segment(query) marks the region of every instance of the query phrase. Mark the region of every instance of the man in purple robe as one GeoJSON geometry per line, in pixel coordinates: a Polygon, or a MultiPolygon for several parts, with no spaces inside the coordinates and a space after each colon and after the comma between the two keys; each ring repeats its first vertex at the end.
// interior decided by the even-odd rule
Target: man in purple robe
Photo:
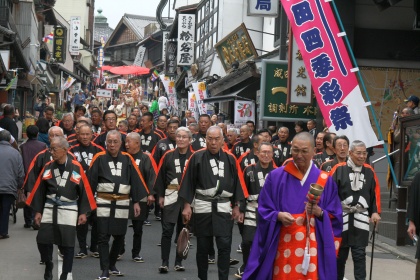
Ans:
{"type": "MultiPolygon", "coordinates": [[[[315,152],[313,136],[306,132],[301,132],[294,137],[291,149],[293,160],[282,167],[272,171],[268,176],[259,196],[258,217],[257,228],[250,255],[242,279],[256,279],[260,280],[277,279],[293,279],[293,275],[299,275],[299,278],[307,279],[300,266],[293,266],[290,271],[284,268],[273,267],[284,258],[294,259],[294,262],[302,263],[304,256],[281,254],[276,258],[279,246],[286,240],[282,239],[279,243],[281,234],[288,231],[289,226],[299,225],[298,219],[295,219],[296,215],[304,215],[305,210],[309,216],[309,220],[314,221],[315,239],[311,234],[311,240],[316,241],[316,272],[319,280],[337,279],[336,262],[336,250],[338,250],[340,237],[342,230],[342,209],[335,182],[326,173],[322,173],[313,163],[312,158],[315,152]],[[311,183],[318,183],[323,182],[324,190],[317,203],[307,203],[307,196],[311,183]],[[301,258],[297,260],[293,258],[301,258]]],[[[307,223],[299,223],[305,232],[307,223]]],[[[311,264],[308,271],[311,272],[311,264]]]]}

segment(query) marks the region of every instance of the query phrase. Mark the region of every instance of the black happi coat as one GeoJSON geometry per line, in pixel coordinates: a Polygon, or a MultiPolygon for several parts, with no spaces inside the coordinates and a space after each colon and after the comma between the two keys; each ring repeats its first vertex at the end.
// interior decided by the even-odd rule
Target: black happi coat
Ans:
{"type": "Polygon", "coordinates": [[[206,148],[206,134],[196,133],[192,135],[192,142],[191,146],[194,151],[197,151],[203,148],[206,148]]]}
{"type": "Polygon", "coordinates": [[[44,244],[55,244],[68,247],[75,247],[76,227],[79,215],[92,211],[96,208],[95,200],[93,196],[91,188],[81,165],[75,160],[68,159],[63,173],[61,174],[55,161],[48,162],[42,170],[26,203],[37,212],[42,213],[41,225],[37,237],[37,242],[44,244]]]}
{"type": "Polygon", "coordinates": [[[165,197],[163,212],[163,220],[166,222],[177,223],[180,212],[183,208],[183,201],[178,199],[178,190],[168,189],[168,185],[172,184],[175,185],[179,185],[182,179],[182,175],[186,165],[189,159],[193,152],[189,148],[187,151],[184,164],[183,165],[180,159],[180,154],[178,149],[174,149],[166,153],[162,159],[159,167],[159,171],[155,185],[154,190],[159,197],[165,197]]]}
{"type": "Polygon", "coordinates": [[[262,168],[259,162],[257,164],[253,164],[246,167],[243,173],[244,179],[245,184],[249,195],[245,202],[241,208],[241,212],[245,212],[244,223],[243,239],[247,241],[252,241],[255,234],[257,223],[257,216],[258,200],[260,192],[264,185],[267,174],[276,168],[271,162],[267,168],[262,168]]]}
{"type": "Polygon", "coordinates": [[[342,204],[354,206],[359,205],[367,210],[366,212],[358,213],[343,213],[343,224],[342,241],[341,246],[367,246],[369,237],[369,219],[372,213],[380,213],[380,189],[377,177],[370,165],[364,164],[361,171],[360,184],[362,184],[362,188],[357,191],[353,191],[351,187],[351,178],[354,174],[352,168],[347,165],[347,162],[343,162],[334,167],[329,174],[337,184],[338,188],[338,194],[342,204]]]}
{"type": "Polygon", "coordinates": [[[237,158],[238,158],[243,154],[247,152],[252,150],[253,149],[253,145],[251,141],[245,143],[241,141],[234,144],[231,151],[233,155],[237,158]]]}
{"type": "MultiPolygon", "coordinates": [[[[51,154],[47,148],[36,155],[34,159],[32,161],[27,171],[24,183],[24,187],[25,191],[30,192],[31,192],[41,171],[48,162],[52,161],[52,157],[51,154]]],[[[71,160],[70,161],[74,159],[74,155],[70,152],[68,154],[68,160],[71,160]]]]}
{"type": "Polygon", "coordinates": [[[158,141],[162,139],[161,135],[154,130],[152,129],[150,133],[148,134],[144,133],[143,130],[139,132],[141,140],[141,149],[143,152],[147,152],[151,154],[152,154],[153,150],[158,142],[158,141]]]}
{"type": "MultiPolygon", "coordinates": [[[[144,153],[140,150],[138,153],[131,155],[135,161],[143,177],[147,187],[151,191],[153,190],[153,186],[155,182],[157,173],[157,167],[155,162],[153,158],[150,154],[144,153]]],[[[133,207],[130,206],[130,218],[136,220],[140,220],[145,221],[147,217],[148,210],[147,201],[147,196],[140,201],[141,212],[138,217],[134,217],[133,207]]]]}
{"type": "Polygon", "coordinates": [[[232,234],[233,220],[231,219],[232,207],[238,201],[243,201],[245,197],[246,191],[243,181],[239,174],[240,170],[233,155],[221,149],[218,154],[214,155],[210,153],[207,149],[203,149],[194,153],[190,158],[185,170],[181,184],[179,195],[183,200],[191,204],[195,197],[194,210],[194,233],[198,236],[229,236],[232,234]]]}
{"type": "Polygon", "coordinates": [[[93,142],[88,146],[84,146],[79,142],[77,142],[77,144],[73,146],[68,150],[72,153],[73,153],[76,159],[82,166],[84,171],[86,172],[89,168],[91,162],[94,156],[98,153],[104,151],[102,147],[98,145],[93,142]]]}
{"type": "Polygon", "coordinates": [[[97,207],[97,225],[99,233],[105,233],[113,235],[124,235],[127,230],[127,222],[129,217],[130,199],[134,202],[138,202],[149,194],[145,182],[133,158],[127,153],[120,151],[115,159],[107,152],[100,152],[95,156],[87,173],[87,176],[90,182],[93,191],[97,193],[102,193],[120,195],[129,195],[129,199],[115,201],[111,201],[97,197],[96,199],[97,207]]]}
{"type": "Polygon", "coordinates": [[[169,138],[165,138],[158,141],[155,148],[153,152],[153,157],[155,161],[155,162],[158,166],[160,163],[161,158],[163,157],[165,153],[176,148],[176,141],[169,138]]]}

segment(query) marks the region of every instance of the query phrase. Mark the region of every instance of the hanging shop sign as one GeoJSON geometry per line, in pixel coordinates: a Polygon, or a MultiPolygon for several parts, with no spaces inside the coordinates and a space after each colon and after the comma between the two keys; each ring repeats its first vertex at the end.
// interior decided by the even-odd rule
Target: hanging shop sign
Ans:
{"type": "Polygon", "coordinates": [[[66,36],[67,32],[65,28],[59,26],[55,26],[54,29],[53,50],[53,57],[57,63],[65,63],[66,57],[66,36]]]}
{"type": "Polygon", "coordinates": [[[79,16],[74,16],[70,17],[70,35],[69,50],[71,55],[79,55],[80,38],[81,30],[80,31],[81,25],[81,17],[79,16]]]}
{"type": "Polygon", "coordinates": [[[288,81],[289,75],[287,61],[266,60],[262,60],[261,92],[260,109],[260,120],[281,121],[291,121],[315,119],[317,112],[317,108],[315,104],[308,104],[303,106],[294,104],[287,104],[288,81]]]}
{"type": "Polygon", "coordinates": [[[195,48],[194,44],[195,38],[195,15],[191,14],[179,14],[178,23],[178,35],[177,54],[178,66],[189,66],[193,63],[194,57],[195,48]]]}
{"type": "Polygon", "coordinates": [[[248,16],[269,17],[277,17],[278,15],[279,1],[277,0],[248,0],[248,16]]]}
{"type": "Polygon", "coordinates": [[[250,59],[257,58],[257,53],[253,43],[249,35],[245,25],[243,23],[228,35],[219,41],[215,46],[217,52],[224,68],[226,72],[231,71],[232,69],[232,64],[237,63],[239,64],[246,61],[250,59]]]}

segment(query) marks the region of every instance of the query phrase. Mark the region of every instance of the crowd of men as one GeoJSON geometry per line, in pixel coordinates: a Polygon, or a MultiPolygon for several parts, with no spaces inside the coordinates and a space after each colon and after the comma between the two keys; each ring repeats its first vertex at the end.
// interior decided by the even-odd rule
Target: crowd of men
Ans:
{"type": "MultiPolygon", "coordinates": [[[[249,121],[238,130],[217,122],[217,118],[204,114],[196,120],[187,109],[183,118],[160,115],[155,122],[153,114],[137,107],[122,121],[113,110],[102,111],[96,107],[76,106],[74,112],[65,114],[61,120],[55,120],[52,107],[44,108],[43,117],[48,121],[47,142],[38,141],[39,131],[38,126],[29,126],[27,130],[28,140],[20,147],[26,180],[13,182],[18,188],[23,187],[28,195],[24,226],[39,230],[36,241],[45,270],[44,279],[53,279],[52,245],[57,244],[63,259],[62,280],[72,271],[73,257],[84,258],[90,255],[100,259],[101,280],[109,279],[110,275],[122,276],[123,272],[117,270],[116,262],[129,246],[133,262],[144,262],[141,253],[143,226],[148,224],[149,209],[154,208],[155,217],[162,224],[161,247],[162,264],[158,269],[159,273],[169,273],[171,239],[178,236],[184,225],[189,224],[197,240],[196,260],[199,279],[207,279],[208,265],[215,262],[214,240],[217,248],[218,279],[228,279],[231,264],[232,232],[236,220],[242,239],[238,249],[243,255],[242,263],[235,274],[238,279],[343,279],[346,261],[350,250],[353,258],[355,279],[366,279],[366,251],[370,222],[377,224],[380,219],[380,196],[378,180],[374,171],[366,162],[368,154],[365,143],[356,140],[350,143],[348,137],[323,131],[316,132],[316,120],[309,120],[302,132],[300,123],[292,140],[287,127],[256,130],[254,123],[249,121]],[[124,245],[129,219],[133,229],[133,244],[124,245]],[[77,254],[74,250],[76,236],[81,250],[77,254]],[[92,228],[89,247],[87,241],[89,224],[92,228]],[[322,194],[312,191],[318,187],[322,194]]],[[[11,147],[11,134],[5,131],[0,133],[0,153],[3,146],[11,147]]],[[[174,271],[185,271],[181,256],[174,259],[174,271]]],[[[7,229],[0,223],[0,240],[8,237],[7,229]]],[[[3,112],[14,112],[13,105],[3,112]]],[[[17,155],[9,152],[11,158],[17,155]]]]}

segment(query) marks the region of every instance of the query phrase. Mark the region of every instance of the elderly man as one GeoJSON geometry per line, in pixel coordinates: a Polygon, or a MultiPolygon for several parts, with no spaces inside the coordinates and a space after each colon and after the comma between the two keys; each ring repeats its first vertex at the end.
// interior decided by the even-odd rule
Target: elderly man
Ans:
{"type": "Polygon", "coordinates": [[[232,155],[222,149],[224,144],[223,137],[223,133],[220,127],[212,126],[207,130],[206,139],[207,148],[196,152],[192,155],[185,170],[180,189],[179,196],[183,199],[184,203],[183,217],[185,222],[189,221],[192,215],[191,204],[193,200],[195,201],[194,212],[194,232],[197,237],[197,252],[196,256],[198,271],[198,277],[202,280],[207,280],[208,260],[209,250],[213,243],[213,237],[215,237],[218,250],[218,271],[219,279],[228,280],[232,237],[233,219],[237,219],[241,223],[244,215],[239,213],[239,206],[247,195],[246,190],[239,176],[240,171],[237,167],[236,160],[232,155]]]}
{"type": "Polygon", "coordinates": [[[256,232],[244,274],[242,279],[297,279],[317,279],[324,280],[337,279],[336,266],[336,250],[339,244],[338,239],[342,230],[342,211],[337,192],[337,185],[325,172],[321,172],[311,161],[314,154],[314,140],[312,135],[307,132],[301,132],[293,138],[291,151],[293,159],[285,165],[269,173],[260,192],[258,200],[258,219],[256,232]],[[312,196],[309,202],[307,196],[313,183],[317,183],[323,191],[319,197],[312,196]]]}
{"type": "MultiPolygon", "coordinates": [[[[268,142],[261,142],[257,148],[257,152],[258,162],[247,166],[243,172],[244,180],[249,195],[245,204],[242,205],[242,211],[245,212],[244,223],[242,231],[242,242],[241,246],[243,257],[243,265],[237,270],[236,277],[241,278],[249,257],[252,242],[255,234],[257,222],[257,218],[256,214],[258,206],[258,197],[260,192],[264,185],[265,180],[269,172],[270,172],[276,168],[273,164],[273,156],[274,154],[272,145],[268,142]]],[[[257,135],[252,138],[258,137],[257,135]]]]}
{"type": "Polygon", "coordinates": [[[319,131],[315,139],[316,154],[317,153],[322,153],[324,150],[323,141],[324,137],[327,132],[321,131],[320,133],[319,131]]]}
{"type": "Polygon", "coordinates": [[[192,112],[190,110],[186,110],[185,112],[185,116],[181,121],[181,126],[187,127],[189,124],[189,123],[188,119],[192,116],[192,112]]]}
{"type": "Polygon", "coordinates": [[[17,189],[22,187],[24,176],[24,170],[22,158],[18,151],[10,145],[11,134],[6,130],[2,130],[0,133],[0,152],[3,162],[8,164],[3,164],[2,169],[2,175],[0,178],[0,239],[9,238],[8,232],[9,216],[11,206],[14,202],[17,196],[17,189]]]}
{"type": "Polygon", "coordinates": [[[381,210],[380,199],[380,189],[377,176],[375,172],[371,166],[365,163],[367,155],[366,146],[362,141],[356,140],[351,143],[348,160],[337,165],[331,170],[330,174],[338,185],[338,193],[343,209],[343,220],[344,224],[342,238],[342,243],[339,252],[337,262],[338,279],[343,279],[345,272],[345,266],[350,249],[351,249],[354,266],[354,279],[359,280],[366,279],[366,249],[369,239],[369,223],[373,222],[375,226],[381,219],[379,215],[381,210]]]}
{"type": "Polygon", "coordinates": [[[63,129],[64,137],[69,138],[74,136],[76,132],[75,133],[74,126],[74,114],[72,113],[64,113],[62,119],[60,123],[60,127],[63,129]]]}
{"type": "Polygon", "coordinates": [[[56,137],[51,140],[50,150],[53,160],[45,165],[26,203],[36,211],[34,220],[40,227],[37,237],[38,248],[41,254],[42,261],[46,263],[44,279],[49,280],[53,279],[52,273],[53,267],[52,257],[53,249],[53,244],[58,245],[60,251],[63,256],[63,265],[60,280],[66,280],[68,273],[71,273],[73,261],[76,230],[75,229],[76,225],[80,225],[86,223],[87,218],[86,213],[96,209],[96,204],[88,181],[84,173],[82,166],[75,160],[70,161],[67,154],[68,144],[66,140],[62,137],[56,137]]]}
{"type": "Polygon", "coordinates": [[[15,107],[12,105],[8,104],[4,107],[3,112],[3,116],[4,116],[0,121],[0,127],[10,132],[11,135],[16,139],[18,139],[18,128],[16,122],[14,121],[15,113],[15,107]]]}
{"type": "Polygon", "coordinates": [[[155,130],[162,138],[166,138],[166,133],[165,133],[167,128],[167,124],[169,119],[166,115],[159,115],[156,123],[156,127],[155,130]]]}
{"type": "MultiPolygon", "coordinates": [[[[48,162],[52,160],[52,155],[49,149],[45,149],[37,154],[32,161],[27,171],[24,184],[24,188],[26,192],[31,192],[34,185],[37,179],[40,174],[42,169],[48,162]]],[[[48,131],[48,137],[50,144],[54,137],[64,137],[63,130],[57,126],[52,126],[48,131]]],[[[74,158],[71,154],[68,154],[70,161],[74,158]]]]}
{"type": "Polygon", "coordinates": [[[274,146],[278,147],[281,151],[284,157],[284,159],[287,159],[291,157],[291,151],[290,153],[291,148],[291,144],[292,143],[288,142],[289,134],[289,129],[286,127],[280,127],[278,131],[278,135],[279,139],[278,141],[274,142],[274,146]]]}
{"type": "MultiPolygon", "coordinates": [[[[137,132],[132,132],[127,135],[125,144],[128,153],[132,156],[136,163],[145,181],[146,185],[150,188],[152,188],[155,182],[157,173],[157,167],[155,162],[151,155],[147,153],[143,153],[140,148],[140,136],[137,132]]],[[[148,210],[148,205],[152,205],[155,200],[153,195],[149,194],[148,198],[143,198],[140,202],[141,214],[137,217],[131,216],[133,227],[134,234],[133,235],[132,260],[138,263],[143,263],[144,259],[140,255],[141,247],[142,243],[143,225],[144,221],[146,221],[149,213],[148,210]]],[[[124,253],[125,249],[122,249],[119,254],[120,256],[124,253]]]]}
{"type": "MultiPolygon", "coordinates": [[[[82,167],[84,172],[86,173],[94,156],[98,153],[104,151],[102,147],[96,144],[91,141],[93,133],[91,128],[92,127],[84,123],[79,120],[77,126],[79,126],[77,136],[77,140],[76,144],[69,149],[69,152],[73,153],[78,161],[82,167]]],[[[88,232],[88,223],[82,225],[76,226],[77,232],[77,237],[79,244],[80,250],[78,254],[76,254],[76,258],[84,258],[88,256],[87,251],[87,244],[86,239],[88,232]]],[[[96,212],[92,212],[88,218],[89,222],[92,226],[90,251],[92,252],[92,256],[96,257],[100,256],[97,249],[97,237],[96,216],[96,212]]]]}
{"type": "Polygon", "coordinates": [[[198,133],[198,124],[196,123],[191,123],[188,125],[188,129],[192,132],[190,133],[194,134],[198,133]]]}
{"type": "MultiPolygon", "coordinates": [[[[176,149],[167,152],[163,157],[159,166],[159,171],[154,189],[159,198],[159,204],[163,212],[161,246],[161,252],[162,264],[159,268],[159,273],[167,273],[169,269],[169,258],[171,247],[171,240],[174,230],[176,224],[177,228],[176,236],[178,236],[183,226],[182,215],[182,209],[183,207],[182,200],[178,200],[178,195],[179,185],[181,181],[183,172],[189,158],[192,154],[190,147],[192,136],[191,132],[185,127],[180,127],[175,131],[176,139],[176,149]]],[[[175,260],[175,265],[174,269],[177,271],[181,271],[185,270],[182,264],[182,259],[177,256],[175,260]]]]}
{"type": "Polygon", "coordinates": [[[263,141],[263,136],[259,135],[254,135],[251,142],[252,142],[253,148],[252,150],[246,152],[240,156],[237,160],[238,163],[241,169],[242,170],[243,170],[248,166],[252,164],[256,164],[258,161],[258,149],[260,145],[263,141]]]}
{"type": "Polygon", "coordinates": [[[238,139],[238,135],[237,130],[236,128],[229,128],[226,135],[228,140],[226,144],[227,144],[228,149],[231,150],[234,144],[237,143],[238,139]]]}
{"type": "Polygon", "coordinates": [[[106,141],[106,152],[99,152],[93,159],[87,174],[93,190],[96,192],[96,201],[98,205],[97,214],[98,240],[98,250],[100,257],[100,267],[103,273],[96,279],[101,280],[107,280],[110,274],[120,276],[124,274],[115,267],[118,255],[123,245],[129,216],[130,206],[134,207],[134,217],[140,216],[140,209],[139,202],[148,195],[148,190],[145,182],[135,161],[129,154],[120,151],[122,143],[120,131],[112,130],[107,132],[106,141]],[[111,234],[114,238],[110,252],[109,250],[109,242],[111,234]]]}
{"type": "Polygon", "coordinates": [[[253,149],[253,145],[250,137],[252,133],[248,125],[242,125],[240,129],[240,139],[241,141],[234,144],[231,150],[232,154],[238,159],[241,155],[253,149]]]}

